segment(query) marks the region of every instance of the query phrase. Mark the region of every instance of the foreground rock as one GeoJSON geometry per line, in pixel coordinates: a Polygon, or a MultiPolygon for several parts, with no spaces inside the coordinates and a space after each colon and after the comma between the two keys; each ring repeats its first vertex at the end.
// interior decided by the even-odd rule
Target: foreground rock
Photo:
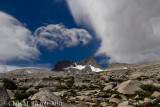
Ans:
{"type": "Polygon", "coordinates": [[[11,101],[11,100],[5,88],[4,87],[0,87],[0,107],[14,107],[9,105],[9,104],[11,101]]]}
{"type": "Polygon", "coordinates": [[[115,88],[117,85],[116,83],[112,82],[105,84],[106,85],[103,90],[105,91],[108,90],[115,88]]]}
{"type": "Polygon", "coordinates": [[[136,82],[138,81],[133,80],[129,80],[125,82],[124,82],[118,86],[118,90],[116,90],[120,93],[127,94],[135,94],[136,91],[141,91],[142,89],[140,87],[140,83],[136,82]]]}
{"type": "Polygon", "coordinates": [[[128,101],[125,101],[121,103],[117,106],[120,107],[134,107],[132,103],[128,101]]]}
{"type": "Polygon", "coordinates": [[[156,98],[160,97],[160,92],[155,91],[152,95],[154,97],[158,97],[156,98]]]}
{"type": "MultiPolygon", "coordinates": [[[[56,102],[63,103],[60,101],[62,101],[60,97],[59,97],[54,94],[52,94],[54,93],[47,90],[43,90],[33,95],[31,99],[33,101],[47,102],[52,103],[52,102],[56,102]]],[[[61,103],[61,105],[62,105],[62,104],[61,103]]]]}
{"type": "Polygon", "coordinates": [[[16,99],[14,98],[15,94],[12,90],[11,90],[7,90],[8,96],[9,94],[10,99],[13,99],[11,100],[16,99]]]}

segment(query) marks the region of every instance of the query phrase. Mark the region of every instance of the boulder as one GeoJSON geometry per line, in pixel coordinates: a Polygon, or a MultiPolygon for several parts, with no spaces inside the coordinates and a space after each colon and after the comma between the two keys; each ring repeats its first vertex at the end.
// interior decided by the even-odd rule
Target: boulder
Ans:
{"type": "Polygon", "coordinates": [[[149,98],[144,98],[144,101],[147,102],[151,102],[151,99],[149,98]]]}
{"type": "Polygon", "coordinates": [[[151,101],[153,101],[149,98],[144,98],[144,102],[141,104],[144,106],[151,106],[151,101]]]}
{"type": "Polygon", "coordinates": [[[79,82],[75,82],[73,85],[73,87],[82,87],[87,86],[85,87],[90,87],[92,85],[89,83],[85,83],[79,82]]]}
{"type": "Polygon", "coordinates": [[[108,104],[106,102],[102,102],[99,104],[103,107],[106,107],[108,104]]]}
{"type": "Polygon", "coordinates": [[[129,101],[125,101],[121,103],[117,106],[120,107],[134,107],[134,105],[129,101]]]}
{"type": "Polygon", "coordinates": [[[120,104],[122,102],[117,98],[112,98],[109,100],[109,102],[113,102],[117,104],[120,104]]]}
{"type": "Polygon", "coordinates": [[[77,96],[77,98],[78,100],[83,101],[85,96],[77,96]]]}
{"type": "Polygon", "coordinates": [[[127,97],[123,95],[119,95],[123,101],[126,101],[127,99],[127,97]]]}
{"type": "Polygon", "coordinates": [[[4,87],[0,87],[0,107],[15,107],[11,105],[8,104],[12,101],[11,100],[8,94],[6,89],[4,87]]]}
{"type": "Polygon", "coordinates": [[[108,83],[107,83],[105,87],[103,89],[104,91],[112,89],[116,87],[118,85],[116,83],[112,82],[108,83]]]}
{"type": "Polygon", "coordinates": [[[122,83],[118,86],[118,90],[116,90],[120,93],[127,94],[135,94],[136,91],[141,91],[142,89],[140,87],[141,84],[134,80],[129,80],[127,81],[126,81],[122,83]]]}
{"type": "Polygon", "coordinates": [[[10,98],[12,99],[16,98],[13,96],[16,94],[11,90],[7,90],[7,92],[10,98]]]}
{"type": "Polygon", "coordinates": [[[152,105],[154,105],[158,104],[159,100],[157,99],[153,99],[151,102],[152,105]]]}
{"type": "Polygon", "coordinates": [[[55,80],[44,78],[43,79],[39,79],[35,80],[32,84],[32,86],[36,87],[37,86],[51,86],[60,85],[60,82],[55,80]]]}
{"type": "Polygon", "coordinates": [[[85,96],[83,100],[86,102],[88,102],[92,101],[92,98],[89,96],[85,96]]]}
{"type": "Polygon", "coordinates": [[[156,91],[152,94],[152,96],[158,98],[156,97],[160,97],[160,92],[156,91]]]}
{"type": "Polygon", "coordinates": [[[27,92],[31,91],[35,91],[38,90],[34,88],[36,87],[32,87],[27,90],[25,91],[27,92]]]}
{"type": "Polygon", "coordinates": [[[35,101],[33,100],[38,100],[42,102],[49,101],[47,102],[55,101],[59,101],[60,103],[61,100],[62,99],[54,94],[52,94],[54,93],[47,90],[42,90],[44,91],[41,91],[33,95],[31,99],[31,100],[35,101]]]}
{"type": "Polygon", "coordinates": [[[39,91],[48,90],[49,91],[53,91],[51,92],[56,91],[57,91],[57,88],[54,86],[50,87],[39,88],[39,91]]]}

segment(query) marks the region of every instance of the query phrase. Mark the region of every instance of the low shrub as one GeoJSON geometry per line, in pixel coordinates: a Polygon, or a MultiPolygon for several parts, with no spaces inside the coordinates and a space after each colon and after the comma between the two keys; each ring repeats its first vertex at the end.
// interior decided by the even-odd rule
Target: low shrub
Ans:
{"type": "Polygon", "coordinates": [[[27,92],[25,93],[16,92],[14,97],[17,98],[15,99],[20,101],[24,99],[28,99],[29,96],[31,96],[31,94],[27,92]]]}
{"type": "Polygon", "coordinates": [[[66,82],[67,86],[71,88],[73,85],[75,81],[74,80],[73,78],[72,80],[70,80],[66,82]]]}
{"type": "Polygon", "coordinates": [[[159,91],[160,89],[160,87],[157,87],[153,85],[149,84],[145,85],[141,85],[141,89],[142,89],[147,92],[152,93],[156,91],[159,91]]]}
{"type": "Polygon", "coordinates": [[[16,90],[17,89],[17,85],[11,80],[5,78],[3,81],[4,82],[3,86],[7,89],[12,90],[16,90]]]}
{"type": "Polygon", "coordinates": [[[109,90],[104,91],[104,92],[112,94],[119,94],[119,92],[118,91],[109,89],[109,90]]]}
{"type": "Polygon", "coordinates": [[[14,98],[15,96],[16,100],[19,100],[20,101],[24,99],[28,99],[28,97],[37,93],[39,91],[37,90],[35,91],[31,91],[22,93],[18,92],[16,92],[14,98]]]}

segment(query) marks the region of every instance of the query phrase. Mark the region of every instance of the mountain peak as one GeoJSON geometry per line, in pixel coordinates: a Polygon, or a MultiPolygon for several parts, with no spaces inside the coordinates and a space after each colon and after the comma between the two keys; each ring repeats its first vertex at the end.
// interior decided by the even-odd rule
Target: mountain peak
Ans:
{"type": "Polygon", "coordinates": [[[98,63],[93,56],[89,56],[91,57],[88,57],[80,61],[76,62],[78,66],[79,65],[91,65],[95,67],[101,68],[101,67],[98,63]]]}
{"type": "Polygon", "coordinates": [[[63,71],[64,69],[65,68],[66,68],[72,65],[73,66],[74,66],[74,62],[69,60],[62,60],[64,61],[60,61],[56,62],[56,63],[53,69],[51,70],[59,71],[63,71]]]}

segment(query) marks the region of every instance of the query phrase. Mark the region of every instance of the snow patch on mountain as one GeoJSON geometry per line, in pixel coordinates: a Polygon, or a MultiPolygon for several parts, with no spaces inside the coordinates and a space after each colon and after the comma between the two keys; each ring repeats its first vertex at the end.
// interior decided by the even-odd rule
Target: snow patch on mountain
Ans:
{"type": "Polygon", "coordinates": [[[71,67],[79,70],[85,69],[83,68],[87,67],[83,65],[78,65],[75,67],[71,67]]]}
{"type": "Polygon", "coordinates": [[[90,65],[91,68],[93,72],[99,72],[104,71],[102,69],[94,67],[90,65]]]}
{"type": "Polygon", "coordinates": [[[30,74],[31,72],[32,71],[26,70],[26,72],[30,74]]]}
{"type": "MultiPolygon", "coordinates": [[[[70,67],[65,68],[65,70],[69,70],[70,68],[73,69],[71,68],[81,70],[85,69],[87,65],[78,65],[75,63],[75,67],[72,66],[70,67]]],[[[89,65],[88,66],[91,68],[92,72],[99,72],[104,71],[102,69],[94,67],[95,66],[89,65]]]]}

